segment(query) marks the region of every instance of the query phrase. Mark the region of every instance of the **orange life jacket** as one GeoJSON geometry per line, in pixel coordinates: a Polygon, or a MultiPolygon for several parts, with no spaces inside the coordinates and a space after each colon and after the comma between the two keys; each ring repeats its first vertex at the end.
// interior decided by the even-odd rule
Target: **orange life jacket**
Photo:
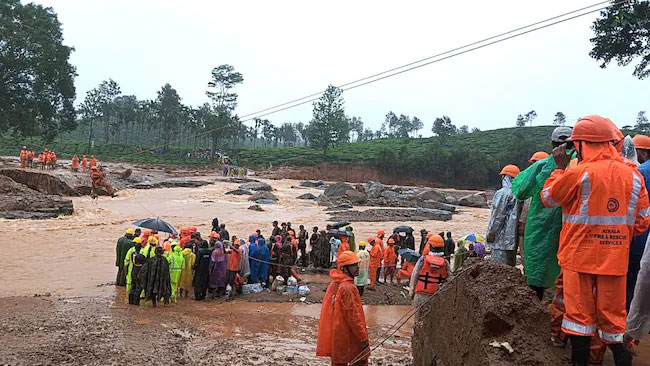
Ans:
{"type": "Polygon", "coordinates": [[[418,280],[415,288],[415,292],[420,294],[433,295],[438,291],[439,284],[445,280],[446,280],[448,275],[446,262],[444,258],[438,256],[426,255],[424,257],[422,265],[418,273],[418,280]]]}

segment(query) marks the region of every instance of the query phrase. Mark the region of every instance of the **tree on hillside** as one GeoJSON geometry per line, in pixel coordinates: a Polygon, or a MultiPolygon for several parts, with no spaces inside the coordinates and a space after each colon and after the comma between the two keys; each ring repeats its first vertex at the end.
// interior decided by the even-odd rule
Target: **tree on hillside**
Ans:
{"type": "Polygon", "coordinates": [[[462,125],[458,130],[458,134],[468,134],[469,132],[469,126],[467,125],[462,125]]]}
{"type": "Polygon", "coordinates": [[[293,146],[297,140],[297,132],[294,125],[290,123],[284,123],[279,127],[278,135],[284,146],[293,146]]]}
{"type": "Polygon", "coordinates": [[[297,132],[299,136],[303,142],[303,145],[306,146],[308,141],[307,133],[307,129],[304,123],[302,122],[298,122],[295,126],[297,132]]]}
{"type": "MultiPolygon", "coordinates": [[[[358,141],[363,133],[364,126],[362,121],[360,117],[353,117],[349,120],[349,124],[350,134],[356,133],[356,140],[358,141]]],[[[351,137],[350,138],[350,142],[351,141],[355,140],[351,137]]]]}
{"type": "Polygon", "coordinates": [[[614,58],[620,66],[628,66],[635,58],[640,57],[639,63],[635,66],[633,75],[640,79],[650,76],[650,1],[629,0],[615,3],[601,13],[601,18],[597,19],[592,26],[595,35],[591,40],[593,47],[589,55],[593,58],[602,62],[600,67],[605,68],[614,58]]]}
{"type": "Polygon", "coordinates": [[[167,83],[157,92],[156,107],[156,113],[159,126],[159,132],[165,149],[167,149],[170,139],[174,136],[180,134],[180,128],[179,124],[184,120],[183,111],[183,106],[181,103],[181,99],[176,90],[171,85],[167,83]]]}
{"type": "Polygon", "coordinates": [[[650,124],[647,117],[646,116],[646,112],[644,111],[640,111],[637,116],[635,128],[634,129],[638,131],[646,133],[650,132],[650,124]]]}
{"type": "Polygon", "coordinates": [[[5,0],[0,3],[0,131],[9,131],[18,136],[40,136],[49,141],[62,132],[74,130],[76,126],[76,114],[73,104],[75,97],[75,88],[74,83],[75,69],[69,62],[69,57],[73,49],[62,44],[63,40],[61,25],[52,9],[31,3],[23,5],[19,0],[5,0]]]}
{"type": "Polygon", "coordinates": [[[537,116],[537,114],[535,110],[532,110],[525,114],[525,118],[526,122],[527,123],[531,126],[532,126],[532,122],[537,116]]]}
{"type": "Polygon", "coordinates": [[[133,139],[133,133],[132,131],[139,117],[140,107],[136,96],[131,95],[122,96],[116,97],[114,101],[115,107],[115,123],[117,128],[113,129],[114,133],[119,132],[119,130],[123,130],[124,144],[129,144],[129,138],[133,139]]]}
{"type": "Polygon", "coordinates": [[[554,122],[553,120],[553,125],[558,126],[564,126],[566,122],[566,116],[561,112],[557,112],[555,115],[554,122]]]}
{"type": "Polygon", "coordinates": [[[416,136],[421,129],[424,128],[424,124],[418,117],[414,116],[411,121],[410,125],[411,129],[412,134],[413,132],[413,137],[417,137],[416,136]]]}
{"type": "Polygon", "coordinates": [[[521,114],[519,114],[516,121],[516,127],[525,127],[527,119],[526,121],[525,117],[521,114]]]}
{"type": "Polygon", "coordinates": [[[102,134],[105,143],[110,142],[110,135],[116,133],[112,130],[117,126],[111,123],[111,119],[116,117],[117,112],[115,103],[115,99],[122,93],[119,86],[114,80],[110,79],[108,81],[104,80],[99,86],[88,91],[84,100],[80,108],[83,120],[89,125],[88,143],[89,149],[94,136],[94,131],[93,127],[95,122],[103,122],[104,126],[102,134]]]}
{"type": "Polygon", "coordinates": [[[475,127],[473,129],[472,127],[471,133],[480,132],[481,130],[479,128],[475,127]]]}
{"type": "Polygon", "coordinates": [[[313,117],[308,127],[308,137],[312,147],[322,149],[323,153],[323,159],[325,160],[327,156],[327,150],[332,145],[347,141],[349,129],[349,125],[344,108],[344,101],[342,97],[342,90],[330,84],[321,98],[313,104],[313,117]]]}
{"type": "Polygon", "coordinates": [[[432,131],[435,135],[442,136],[447,136],[457,134],[457,129],[448,116],[444,116],[440,118],[436,118],[434,122],[432,127],[432,131]]]}
{"type": "Polygon", "coordinates": [[[211,141],[211,156],[214,156],[220,136],[224,135],[228,126],[234,125],[232,117],[232,112],[236,106],[238,95],[232,90],[236,85],[242,83],[244,79],[241,73],[235,71],[233,66],[225,64],[214,68],[211,73],[212,80],[208,83],[209,90],[205,93],[213,102],[212,108],[216,118],[214,118],[211,124],[206,126],[206,130],[210,131],[211,141]]]}
{"type": "Polygon", "coordinates": [[[375,134],[374,133],[370,128],[366,128],[360,137],[360,141],[366,141],[371,140],[375,138],[375,134]]]}

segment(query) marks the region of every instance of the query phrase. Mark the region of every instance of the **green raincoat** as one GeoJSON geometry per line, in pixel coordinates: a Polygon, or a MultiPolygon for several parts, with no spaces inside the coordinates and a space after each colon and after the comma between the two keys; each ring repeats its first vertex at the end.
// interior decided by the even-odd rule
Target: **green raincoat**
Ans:
{"type": "Polygon", "coordinates": [[[518,175],[512,183],[512,192],[516,198],[522,201],[531,198],[530,206],[524,236],[524,267],[527,278],[528,285],[547,288],[552,287],[560,271],[557,259],[560,232],[562,227],[562,213],[561,208],[548,209],[542,204],[540,194],[547,179],[557,167],[552,156],[536,162],[518,175]]]}
{"type": "Polygon", "coordinates": [[[171,297],[172,301],[176,302],[178,284],[182,271],[185,267],[185,261],[183,256],[181,246],[174,246],[173,252],[170,252],[166,259],[169,264],[169,268],[171,287],[171,297]]]}
{"type": "Polygon", "coordinates": [[[127,294],[131,291],[133,281],[132,280],[132,275],[133,265],[132,258],[135,251],[135,247],[132,243],[132,247],[126,252],[124,260],[124,267],[127,274],[126,275],[126,292],[127,294]]]}

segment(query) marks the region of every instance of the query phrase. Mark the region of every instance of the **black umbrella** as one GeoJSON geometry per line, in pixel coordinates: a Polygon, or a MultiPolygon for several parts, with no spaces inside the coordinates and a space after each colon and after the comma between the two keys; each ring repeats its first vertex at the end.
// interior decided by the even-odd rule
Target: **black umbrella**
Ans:
{"type": "Polygon", "coordinates": [[[161,232],[165,232],[173,234],[177,234],[176,229],[170,224],[164,221],[159,218],[151,218],[139,220],[133,223],[135,226],[144,228],[154,230],[161,232]]]}
{"type": "Polygon", "coordinates": [[[421,255],[417,252],[411,249],[402,249],[398,251],[398,253],[401,257],[402,258],[410,262],[415,263],[417,262],[421,255]]]}
{"type": "Polygon", "coordinates": [[[397,226],[399,227],[395,227],[393,231],[395,233],[404,232],[408,233],[412,233],[414,230],[412,227],[408,226],[397,226]]]}
{"type": "Polygon", "coordinates": [[[350,224],[348,221],[342,221],[340,222],[335,222],[331,225],[333,229],[339,229],[350,224]]]}
{"type": "Polygon", "coordinates": [[[331,230],[327,232],[328,235],[335,236],[344,236],[351,237],[352,235],[348,232],[344,230],[331,230]]]}

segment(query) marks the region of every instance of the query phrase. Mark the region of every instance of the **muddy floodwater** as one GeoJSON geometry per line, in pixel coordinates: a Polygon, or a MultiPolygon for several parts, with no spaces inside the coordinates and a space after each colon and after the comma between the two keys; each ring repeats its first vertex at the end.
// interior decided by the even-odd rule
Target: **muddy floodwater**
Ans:
{"type": "MultiPolygon", "coordinates": [[[[2,284],[0,324],[0,364],[21,365],[45,364],[50,365],[75,364],[99,365],[127,363],[132,364],[155,363],[178,364],[252,365],[328,365],[328,359],[315,357],[315,343],[321,304],[299,301],[278,303],[237,300],[228,303],[223,301],[203,302],[184,300],[173,306],[153,308],[149,306],[135,307],[124,304],[124,290],[111,285],[115,280],[115,242],[133,222],[139,219],[158,216],[177,227],[194,226],[207,237],[213,217],[226,224],[230,234],[246,238],[258,228],[268,238],[273,220],[290,221],[295,229],[302,223],[310,232],[313,225],[322,228],[329,222],[329,214],[314,202],[294,198],[304,193],[321,194],[321,189],[297,188],[299,180],[262,180],[272,185],[280,201],[274,205],[262,205],[264,212],[250,211],[248,196],[224,195],[228,191],[238,188],[238,184],[221,182],[198,188],[168,188],[144,190],[121,190],[116,198],[101,197],[95,200],[88,197],[73,197],[74,215],[39,221],[0,219],[0,234],[2,238],[3,264],[0,268],[2,284]]],[[[379,228],[389,232],[397,225],[411,225],[416,231],[416,243],[420,243],[419,230],[423,228],[433,232],[450,231],[457,237],[468,232],[485,233],[490,210],[460,207],[452,221],[352,223],[358,241],[375,234],[379,228]]],[[[410,338],[413,331],[412,318],[371,355],[371,364],[406,366],[411,362],[410,338]]],[[[384,338],[393,324],[404,317],[412,308],[407,305],[365,305],[364,309],[371,342],[384,338]]],[[[650,366],[647,343],[641,346],[642,357],[637,359],[637,365],[650,366]]],[[[306,275],[306,280],[323,279],[324,275],[306,275]]],[[[202,175],[201,180],[216,177],[202,175]]]]}

